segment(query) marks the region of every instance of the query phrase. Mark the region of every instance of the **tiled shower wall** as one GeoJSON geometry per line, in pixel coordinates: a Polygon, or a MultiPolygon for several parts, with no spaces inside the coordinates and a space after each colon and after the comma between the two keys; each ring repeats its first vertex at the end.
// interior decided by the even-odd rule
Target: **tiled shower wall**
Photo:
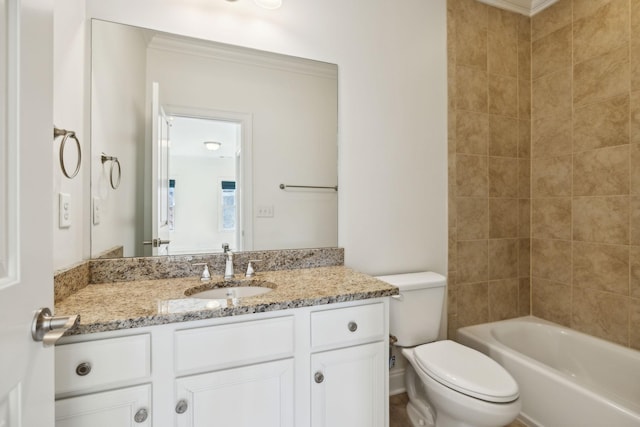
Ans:
{"type": "Polygon", "coordinates": [[[555,5],[532,18],[532,223],[531,230],[532,314],[623,345],[640,349],[640,259],[640,0],[561,0],[555,5]]]}
{"type": "Polygon", "coordinates": [[[474,0],[448,0],[449,51],[450,245],[449,333],[451,337],[457,327],[530,313],[615,342],[640,349],[640,309],[640,0],[562,0],[530,19],[481,4],[474,0]]]}
{"type": "Polygon", "coordinates": [[[449,139],[449,288],[448,311],[449,337],[458,327],[519,316],[530,312],[529,262],[530,256],[530,111],[531,27],[529,18],[482,4],[475,0],[448,0],[449,139]]]}

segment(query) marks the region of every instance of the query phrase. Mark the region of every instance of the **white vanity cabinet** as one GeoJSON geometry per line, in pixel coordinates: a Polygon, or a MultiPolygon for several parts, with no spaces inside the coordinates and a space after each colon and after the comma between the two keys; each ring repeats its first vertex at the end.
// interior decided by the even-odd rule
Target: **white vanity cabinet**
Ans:
{"type": "Polygon", "coordinates": [[[322,427],[347,426],[352,427],[383,427],[387,425],[386,399],[388,394],[386,384],[387,379],[386,362],[387,349],[384,303],[373,304],[315,312],[311,314],[311,340],[313,352],[311,358],[312,383],[311,388],[311,427],[322,427]]]}
{"type": "Polygon", "coordinates": [[[118,427],[122,426],[189,427],[221,426],[238,427],[260,426],[265,427],[330,427],[388,427],[388,297],[358,301],[178,323],[66,337],[56,347],[56,427],[118,427]],[[90,373],[84,375],[87,361],[91,366],[90,373]],[[319,382],[317,372],[324,376],[319,382]]]}

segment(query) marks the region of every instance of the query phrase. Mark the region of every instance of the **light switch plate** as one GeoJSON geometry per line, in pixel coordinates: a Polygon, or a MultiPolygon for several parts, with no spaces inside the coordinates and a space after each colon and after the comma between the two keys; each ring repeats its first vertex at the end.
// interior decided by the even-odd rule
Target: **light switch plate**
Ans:
{"type": "Polygon", "coordinates": [[[70,194],[64,193],[59,193],[59,228],[63,229],[71,227],[71,198],[70,194]]]}
{"type": "Polygon", "coordinates": [[[274,217],[274,206],[272,205],[262,205],[264,206],[259,206],[257,209],[257,217],[260,218],[270,218],[274,217]]]}

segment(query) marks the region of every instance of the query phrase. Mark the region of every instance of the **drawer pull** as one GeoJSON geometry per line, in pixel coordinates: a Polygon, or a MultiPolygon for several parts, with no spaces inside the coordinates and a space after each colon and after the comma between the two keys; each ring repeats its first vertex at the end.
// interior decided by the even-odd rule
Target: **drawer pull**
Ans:
{"type": "Polygon", "coordinates": [[[357,330],[358,326],[356,322],[351,321],[351,322],[348,323],[348,327],[349,331],[354,332],[357,330]]]}
{"type": "Polygon", "coordinates": [[[186,400],[180,400],[177,404],[175,409],[176,413],[181,414],[185,413],[186,412],[188,408],[188,404],[186,400]]]}
{"type": "Polygon", "coordinates": [[[88,375],[91,371],[91,364],[87,362],[82,362],[84,363],[79,364],[76,369],[76,374],[79,376],[84,376],[88,375]]]}
{"type": "Polygon", "coordinates": [[[316,383],[322,383],[324,380],[324,376],[322,372],[316,372],[314,375],[314,379],[316,383]]]}
{"type": "Polygon", "coordinates": [[[138,410],[134,416],[134,421],[137,423],[141,423],[146,421],[148,417],[148,412],[146,408],[142,408],[138,410]]]}

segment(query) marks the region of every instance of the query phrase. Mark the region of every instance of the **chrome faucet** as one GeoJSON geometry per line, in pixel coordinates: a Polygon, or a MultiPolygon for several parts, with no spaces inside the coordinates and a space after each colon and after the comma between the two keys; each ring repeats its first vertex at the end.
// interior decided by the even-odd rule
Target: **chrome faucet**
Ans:
{"type": "Polygon", "coordinates": [[[233,258],[233,252],[229,248],[229,243],[223,243],[222,246],[224,253],[227,257],[225,267],[224,280],[229,280],[233,279],[234,275],[233,258]]]}

